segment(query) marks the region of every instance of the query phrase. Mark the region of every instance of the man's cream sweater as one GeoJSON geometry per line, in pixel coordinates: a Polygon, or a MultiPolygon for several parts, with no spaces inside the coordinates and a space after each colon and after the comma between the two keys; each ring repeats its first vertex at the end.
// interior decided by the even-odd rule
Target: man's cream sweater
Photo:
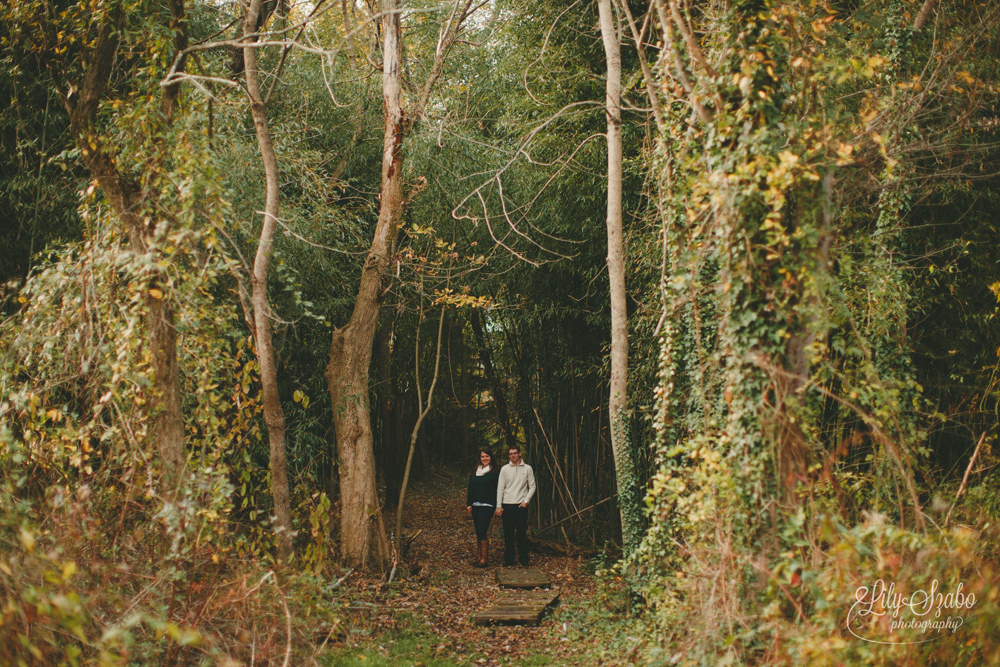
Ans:
{"type": "Polygon", "coordinates": [[[528,503],[535,493],[536,487],[532,467],[522,461],[520,465],[507,464],[502,467],[499,476],[497,496],[497,506],[499,507],[503,504],[513,504],[528,503]]]}

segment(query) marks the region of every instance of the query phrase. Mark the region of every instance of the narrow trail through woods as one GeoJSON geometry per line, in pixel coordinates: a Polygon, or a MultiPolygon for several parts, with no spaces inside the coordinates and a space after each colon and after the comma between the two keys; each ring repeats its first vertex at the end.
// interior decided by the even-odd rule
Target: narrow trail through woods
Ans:
{"type": "MultiPolygon", "coordinates": [[[[403,522],[405,536],[420,531],[406,555],[404,579],[390,587],[383,582],[356,578],[352,587],[373,605],[369,619],[372,632],[400,630],[405,625],[423,627],[437,644],[429,648],[446,663],[463,664],[550,664],[559,665],[592,664],[592,648],[603,639],[586,624],[580,608],[592,598],[597,586],[584,557],[531,553],[531,567],[544,571],[561,594],[559,604],[544,616],[539,626],[475,626],[473,614],[491,605],[500,593],[496,572],[503,559],[500,518],[491,521],[489,567],[482,569],[474,567],[475,535],[472,521],[465,508],[465,477],[448,471],[435,473],[430,480],[414,486],[408,493],[403,522]]],[[[392,646],[377,646],[386,657],[392,653],[392,646]]],[[[348,641],[356,647],[365,644],[365,638],[348,641]]]]}

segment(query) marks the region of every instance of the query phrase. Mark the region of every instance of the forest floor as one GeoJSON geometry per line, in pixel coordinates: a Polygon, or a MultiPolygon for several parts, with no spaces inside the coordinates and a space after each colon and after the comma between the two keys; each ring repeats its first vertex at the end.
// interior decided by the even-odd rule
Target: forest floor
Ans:
{"type": "Polygon", "coordinates": [[[533,554],[530,566],[546,573],[561,595],[556,607],[547,612],[538,626],[476,626],[473,619],[475,613],[490,606],[500,593],[495,573],[502,560],[502,542],[499,518],[491,522],[489,567],[481,570],[473,566],[475,538],[472,522],[465,509],[465,477],[444,471],[407,491],[404,535],[420,531],[405,558],[410,572],[404,580],[387,583],[382,579],[352,575],[344,582],[344,627],[324,650],[319,662],[336,666],[408,665],[434,667],[457,665],[505,665],[529,667],[547,665],[634,665],[640,643],[634,623],[627,619],[627,595],[619,579],[611,575],[595,576],[596,562],[581,557],[533,554]]]}

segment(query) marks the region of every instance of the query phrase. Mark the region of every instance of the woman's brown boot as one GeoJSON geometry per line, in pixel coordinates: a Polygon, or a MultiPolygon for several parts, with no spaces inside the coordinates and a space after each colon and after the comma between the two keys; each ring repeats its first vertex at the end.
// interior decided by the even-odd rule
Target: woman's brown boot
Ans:
{"type": "Polygon", "coordinates": [[[479,542],[479,559],[477,563],[477,567],[483,568],[487,566],[488,552],[488,541],[483,540],[479,542]]]}

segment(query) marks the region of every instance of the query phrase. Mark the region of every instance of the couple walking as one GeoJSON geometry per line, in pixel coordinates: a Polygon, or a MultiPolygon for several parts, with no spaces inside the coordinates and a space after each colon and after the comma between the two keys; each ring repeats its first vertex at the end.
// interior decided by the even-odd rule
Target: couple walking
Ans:
{"type": "Polygon", "coordinates": [[[490,453],[484,449],[480,451],[480,464],[470,477],[467,495],[467,510],[473,518],[478,542],[478,556],[477,567],[486,567],[488,558],[488,529],[493,515],[500,516],[502,520],[505,544],[504,567],[515,566],[515,545],[520,566],[528,566],[528,543],[527,538],[528,504],[536,490],[532,468],[522,460],[519,446],[509,446],[507,451],[509,462],[498,470],[490,453]]]}

